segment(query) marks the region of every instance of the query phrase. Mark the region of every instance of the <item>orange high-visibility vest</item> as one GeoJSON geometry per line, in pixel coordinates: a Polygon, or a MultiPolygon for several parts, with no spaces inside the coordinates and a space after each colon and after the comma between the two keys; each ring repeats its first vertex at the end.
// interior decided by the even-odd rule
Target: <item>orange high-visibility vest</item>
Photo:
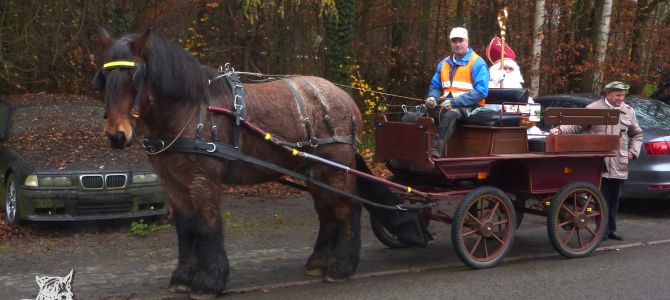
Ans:
{"type": "MultiPolygon", "coordinates": [[[[452,81],[450,80],[451,64],[445,60],[443,63],[440,76],[441,76],[443,91],[443,97],[447,97],[450,92],[454,98],[455,98],[473,89],[474,88],[472,80],[472,67],[475,61],[479,57],[473,50],[473,52],[468,62],[465,66],[459,66],[456,70],[452,81]]],[[[480,107],[485,105],[485,99],[481,99],[479,102],[480,107]]]]}

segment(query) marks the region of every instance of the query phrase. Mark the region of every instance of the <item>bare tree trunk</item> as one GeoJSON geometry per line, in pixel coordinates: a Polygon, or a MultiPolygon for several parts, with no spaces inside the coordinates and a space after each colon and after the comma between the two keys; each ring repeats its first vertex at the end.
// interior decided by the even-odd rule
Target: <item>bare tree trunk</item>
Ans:
{"type": "Polygon", "coordinates": [[[603,2],[602,13],[602,18],[600,22],[598,33],[596,40],[596,65],[594,72],[592,87],[592,91],[599,90],[602,85],[604,68],[605,63],[607,56],[607,48],[610,29],[610,22],[613,3],[613,0],[606,0],[603,2]]]}
{"type": "Polygon", "coordinates": [[[455,27],[461,27],[465,26],[464,15],[464,3],[462,3],[466,0],[458,0],[457,3],[456,14],[456,18],[455,27]]]}
{"type": "Polygon", "coordinates": [[[536,0],[535,7],[535,18],[533,34],[533,55],[531,75],[531,84],[530,88],[532,96],[536,96],[539,94],[540,76],[541,51],[542,47],[544,21],[545,15],[545,0],[536,0]]]}

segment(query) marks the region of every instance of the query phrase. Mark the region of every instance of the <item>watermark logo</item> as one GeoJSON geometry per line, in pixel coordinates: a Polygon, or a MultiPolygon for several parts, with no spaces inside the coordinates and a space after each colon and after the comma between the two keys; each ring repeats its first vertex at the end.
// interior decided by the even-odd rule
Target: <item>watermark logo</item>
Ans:
{"type": "Polygon", "coordinates": [[[36,280],[40,290],[38,296],[37,294],[36,300],[73,300],[73,294],[71,291],[71,284],[73,273],[72,269],[67,276],[63,277],[52,276],[43,276],[45,277],[36,276],[36,280]]]}

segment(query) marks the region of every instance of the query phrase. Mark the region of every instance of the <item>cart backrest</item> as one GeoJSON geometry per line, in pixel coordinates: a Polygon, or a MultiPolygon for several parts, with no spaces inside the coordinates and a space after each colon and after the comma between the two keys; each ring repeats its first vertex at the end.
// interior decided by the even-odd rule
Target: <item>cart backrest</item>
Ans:
{"type": "Polygon", "coordinates": [[[523,103],[528,103],[529,93],[528,89],[518,88],[489,88],[487,97],[486,98],[486,104],[501,104],[506,102],[523,103]]]}
{"type": "Polygon", "coordinates": [[[566,108],[550,107],[545,110],[544,115],[544,122],[548,124],[557,125],[615,125],[619,123],[619,111],[612,109],[602,109],[580,108],[566,108]]]}
{"type": "MultiPolygon", "coordinates": [[[[604,152],[613,153],[619,149],[619,138],[618,133],[610,132],[607,134],[582,134],[560,135],[549,135],[546,139],[546,152],[604,152]]],[[[612,109],[569,108],[558,108],[553,107],[545,109],[544,118],[545,123],[556,125],[615,125],[619,123],[619,111],[612,109]]]]}

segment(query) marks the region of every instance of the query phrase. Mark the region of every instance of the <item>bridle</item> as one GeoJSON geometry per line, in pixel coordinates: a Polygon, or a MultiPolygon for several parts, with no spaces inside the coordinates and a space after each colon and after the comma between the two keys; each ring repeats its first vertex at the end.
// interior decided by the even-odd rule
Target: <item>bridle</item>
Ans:
{"type": "Polygon", "coordinates": [[[152,97],[148,91],[144,89],[144,82],[147,77],[146,68],[144,63],[139,64],[130,60],[113,60],[105,63],[101,69],[96,74],[93,81],[94,87],[99,91],[104,91],[106,83],[106,79],[103,71],[117,69],[133,69],[135,70],[132,77],[132,81],[135,89],[135,94],[132,107],[129,114],[136,121],[141,117],[141,108],[147,105],[151,105],[152,97]]]}
{"type": "MultiPolygon", "coordinates": [[[[129,115],[135,124],[132,129],[136,127],[140,117],[142,107],[147,107],[153,105],[153,98],[148,90],[144,89],[144,82],[147,77],[146,68],[144,63],[139,64],[129,60],[116,60],[105,63],[101,69],[96,74],[93,81],[94,87],[99,91],[104,91],[106,83],[103,71],[106,70],[127,68],[125,69],[135,69],[132,78],[133,86],[134,84],[135,94],[132,107],[129,113],[129,115]],[[141,97],[144,92],[145,96],[141,97]]],[[[181,136],[193,119],[198,109],[197,104],[189,119],[184,126],[174,138],[171,142],[158,151],[149,151],[145,145],[145,140],[140,141],[138,138],[138,134],[133,134],[136,142],[142,146],[147,154],[155,155],[164,152],[174,144],[181,136]]]]}

